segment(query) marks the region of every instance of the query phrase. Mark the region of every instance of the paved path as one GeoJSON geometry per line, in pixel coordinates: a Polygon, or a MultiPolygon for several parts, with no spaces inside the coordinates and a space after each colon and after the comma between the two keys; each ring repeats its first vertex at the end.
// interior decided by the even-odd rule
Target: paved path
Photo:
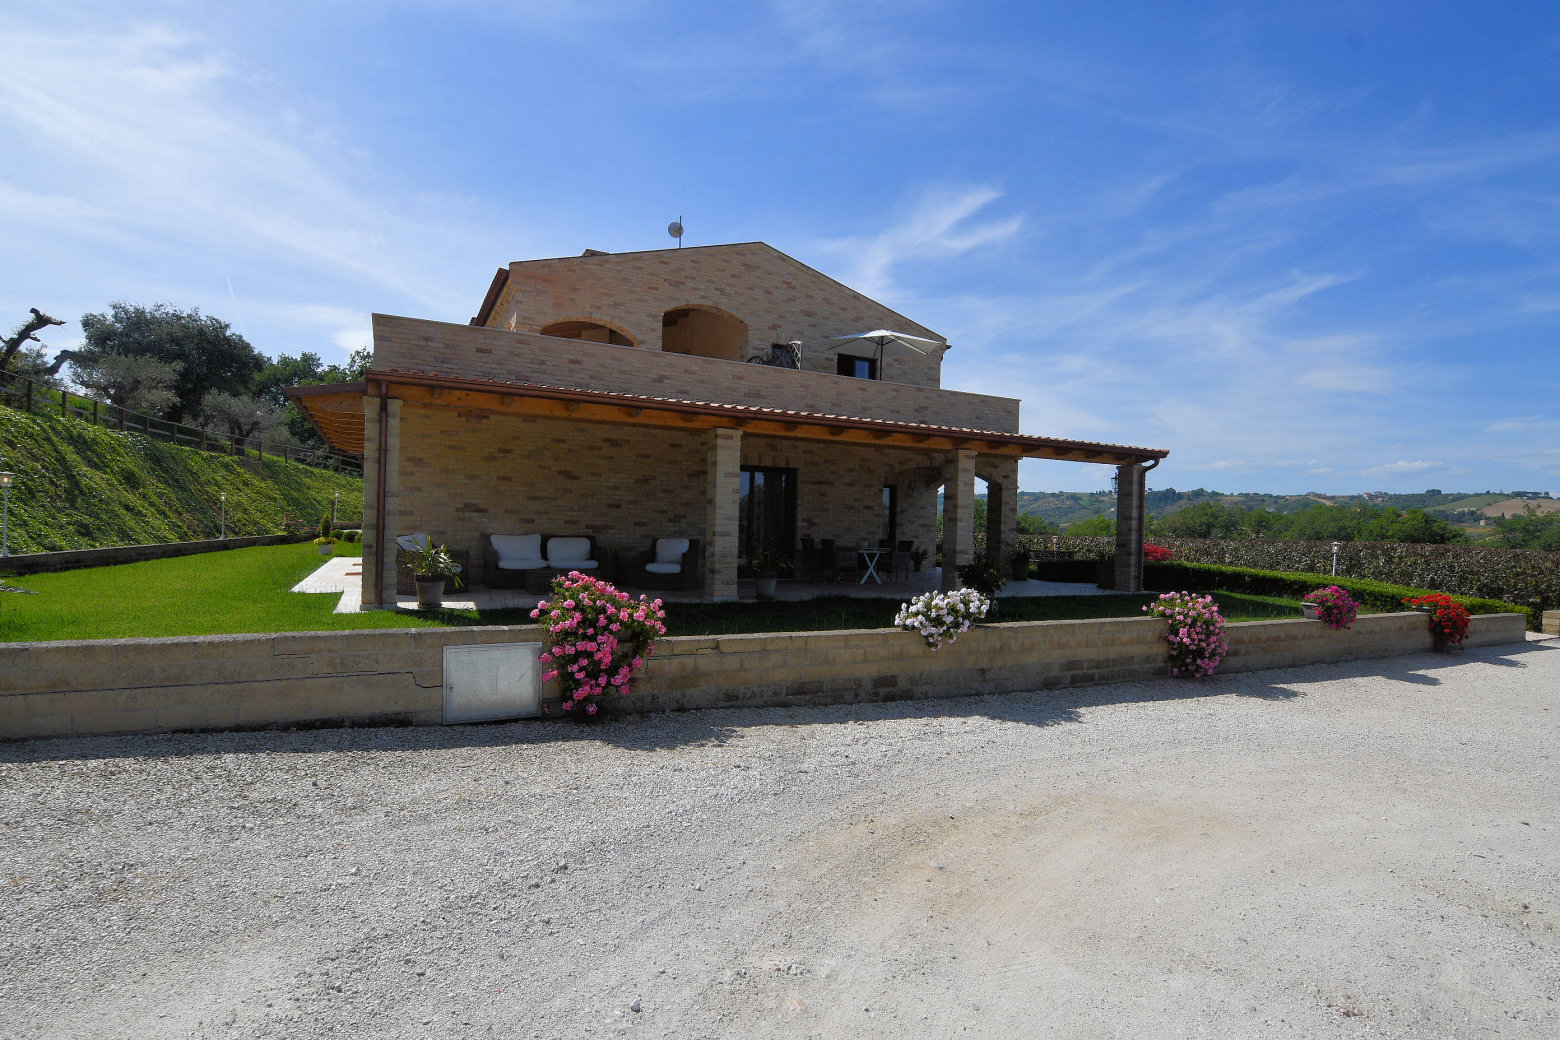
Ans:
{"type": "Polygon", "coordinates": [[[748,1037],[1353,1037],[1554,1039],[1560,1024],[1560,647],[1536,641],[1466,653],[962,700],[821,708],[708,711],[627,719],[593,727],[541,722],[451,728],[72,739],[0,746],[0,1037],[748,1037]]]}

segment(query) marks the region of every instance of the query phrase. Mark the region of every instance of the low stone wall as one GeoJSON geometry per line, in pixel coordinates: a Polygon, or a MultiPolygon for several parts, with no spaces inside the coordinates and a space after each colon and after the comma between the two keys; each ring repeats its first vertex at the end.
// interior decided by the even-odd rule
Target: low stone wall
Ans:
{"type": "Polygon", "coordinates": [[[269,535],[168,543],[160,543],[14,555],[0,560],[0,573],[8,572],[20,575],[70,570],[184,556],[236,548],[282,544],[298,541],[296,537],[285,535],[269,535]]]}
{"type": "MultiPolygon", "coordinates": [[[[0,644],[0,738],[333,724],[438,724],[442,719],[444,646],[541,640],[537,626],[515,626],[0,644]]],[[[890,629],[673,638],[661,640],[626,708],[633,712],[713,707],[855,702],[1035,690],[1168,676],[1163,622],[1149,617],[1079,621],[1021,622],[979,626],[934,653],[914,634],[890,629]]],[[[1362,615],[1350,631],[1334,631],[1314,621],[1288,620],[1232,624],[1228,630],[1231,652],[1222,670],[1237,671],[1415,653],[1432,649],[1426,620],[1419,614],[1362,615]]],[[[1524,641],[1524,619],[1518,615],[1483,615],[1473,618],[1466,643],[1476,646],[1524,641]]],[[[557,705],[557,692],[544,686],[543,704],[557,705]]]]}
{"type": "Polygon", "coordinates": [[[1560,635],[1560,610],[1543,611],[1541,623],[1541,632],[1552,635],[1560,635]]]}

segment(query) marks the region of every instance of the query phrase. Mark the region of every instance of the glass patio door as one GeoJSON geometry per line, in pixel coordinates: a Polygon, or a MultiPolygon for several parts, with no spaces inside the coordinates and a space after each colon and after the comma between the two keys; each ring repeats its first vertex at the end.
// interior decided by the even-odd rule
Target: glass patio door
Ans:
{"type": "Polygon", "coordinates": [[[742,467],[740,477],[739,522],[739,551],[743,573],[751,573],[766,560],[775,561],[794,554],[796,523],[796,469],[786,468],[742,467]]]}

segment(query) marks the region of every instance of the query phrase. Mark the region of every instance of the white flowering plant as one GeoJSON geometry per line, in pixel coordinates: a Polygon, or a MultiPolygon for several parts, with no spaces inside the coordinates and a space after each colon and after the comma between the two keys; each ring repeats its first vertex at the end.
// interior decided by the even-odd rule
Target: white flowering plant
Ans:
{"type": "Polygon", "coordinates": [[[928,592],[903,605],[894,620],[897,627],[922,635],[933,652],[945,643],[950,643],[986,615],[990,607],[990,599],[974,588],[962,588],[951,592],[928,592]]]}
{"type": "Polygon", "coordinates": [[[1189,592],[1173,592],[1160,595],[1155,601],[1144,606],[1143,610],[1151,616],[1167,619],[1172,675],[1208,676],[1212,673],[1228,652],[1228,646],[1224,634],[1225,622],[1212,596],[1197,596],[1189,592]]]}

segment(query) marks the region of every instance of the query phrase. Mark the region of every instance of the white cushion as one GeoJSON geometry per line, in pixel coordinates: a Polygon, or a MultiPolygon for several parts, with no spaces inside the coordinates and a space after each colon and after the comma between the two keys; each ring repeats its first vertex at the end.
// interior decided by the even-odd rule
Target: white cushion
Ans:
{"type": "Polygon", "coordinates": [[[548,566],[547,561],[541,558],[521,558],[520,557],[500,557],[497,564],[498,569],[509,570],[520,570],[543,569],[548,566]]]}
{"type": "Polygon", "coordinates": [[[575,566],[581,562],[589,562],[590,546],[590,539],[582,537],[552,537],[547,542],[546,556],[551,566],[556,567],[575,566]]]}
{"type": "Polygon", "coordinates": [[[549,566],[554,567],[562,567],[570,570],[585,571],[596,569],[599,567],[599,562],[592,560],[570,560],[561,563],[557,561],[549,561],[549,566]]]}
{"type": "Polygon", "coordinates": [[[399,536],[395,539],[399,547],[409,552],[418,551],[426,548],[430,541],[430,534],[420,532],[411,534],[399,536]]]}
{"type": "Polygon", "coordinates": [[[682,568],[680,564],[676,563],[654,562],[650,562],[644,565],[644,570],[649,573],[669,575],[681,573],[682,568]]]}
{"type": "MultiPolygon", "coordinates": [[[[655,540],[655,564],[680,564],[682,557],[689,549],[689,539],[683,538],[663,538],[655,540]]],[[[674,571],[652,571],[652,573],[678,573],[674,571]]]]}
{"type": "MultiPolygon", "coordinates": [[[[490,542],[499,558],[501,567],[505,565],[504,561],[509,559],[536,560],[543,558],[540,534],[518,535],[509,535],[495,534],[490,536],[490,542]]],[[[511,569],[528,569],[526,568],[507,568],[511,569]]]]}

